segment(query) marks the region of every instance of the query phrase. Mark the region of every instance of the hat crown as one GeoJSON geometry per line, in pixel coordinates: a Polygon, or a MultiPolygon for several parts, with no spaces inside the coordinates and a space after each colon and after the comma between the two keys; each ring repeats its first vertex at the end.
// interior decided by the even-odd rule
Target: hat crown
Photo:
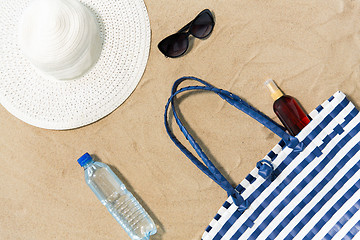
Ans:
{"type": "Polygon", "coordinates": [[[60,80],[70,80],[84,75],[96,62],[100,55],[102,46],[99,27],[95,15],[86,7],[77,0],[34,0],[25,11],[19,26],[19,40],[20,46],[24,54],[32,64],[41,72],[60,80]]]}

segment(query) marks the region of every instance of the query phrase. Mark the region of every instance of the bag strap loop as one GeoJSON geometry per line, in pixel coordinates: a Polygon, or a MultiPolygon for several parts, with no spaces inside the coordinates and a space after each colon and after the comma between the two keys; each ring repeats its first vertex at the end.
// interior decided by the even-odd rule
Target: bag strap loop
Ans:
{"type": "Polygon", "coordinates": [[[170,138],[175,144],[198,168],[219,185],[228,193],[228,196],[232,196],[234,203],[239,207],[239,211],[243,211],[247,208],[248,204],[241,196],[240,194],[218,170],[209,159],[195,140],[186,129],[177,115],[175,101],[175,96],[183,92],[197,90],[210,91],[217,94],[226,101],[238,109],[242,111],[262,124],[281,138],[289,145],[296,147],[299,145],[298,139],[286,133],[284,128],[256,109],[251,106],[246,102],[236,95],[225,90],[219,89],[198,78],[192,77],[184,77],[177,80],[173,85],[171,95],[165,107],[164,121],[166,130],[170,138]],[[168,110],[171,103],[172,107],[172,113],[177,124],[184,135],[196,152],[199,157],[201,158],[202,162],[199,161],[175,136],[170,129],[168,121],[168,110]],[[189,86],[177,90],[179,84],[186,80],[194,80],[204,85],[205,86],[189,86]]]}

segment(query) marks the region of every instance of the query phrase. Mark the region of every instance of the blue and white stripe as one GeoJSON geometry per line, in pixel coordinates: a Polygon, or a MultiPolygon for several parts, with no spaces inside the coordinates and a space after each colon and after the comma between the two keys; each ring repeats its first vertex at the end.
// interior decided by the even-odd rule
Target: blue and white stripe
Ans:
{"type": "Polygon", "coordinates": [[[349,239],[360,238],[360,199],[360,115],[358,111],[342,92],[337,92],[330,99],[326,101],[309,114],[312,120],[296,137],[304,146],[303,151],[297,152],[286,146],[282,140],[263,158],[272,162],[276,178],[272,182],[259,176],[257,167],[243,180],[237,188],[243,198],[249,202],[249,208],[241,214],[230,196],[207,228],[202,238],[203,240],[238,239],[349,239]]]}

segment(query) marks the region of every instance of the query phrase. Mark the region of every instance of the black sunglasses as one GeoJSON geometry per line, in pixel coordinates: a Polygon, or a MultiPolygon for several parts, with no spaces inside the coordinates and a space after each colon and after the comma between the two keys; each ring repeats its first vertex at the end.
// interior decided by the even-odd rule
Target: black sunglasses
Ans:
{"type": "Polygon", "coordinates": [[[187,51],[189,44],[189,40],[188,38],[190,34],[197,38],[202,39],[208,37],[211,33],[213,29],[215,24],[213,16],[209,9],[206,9],[201,12],[189,23],[181,29],[176,33],[167,37],[161,41],[158,45],[159,50],[167,57],[175,58],[183,55],[187,51]]]}

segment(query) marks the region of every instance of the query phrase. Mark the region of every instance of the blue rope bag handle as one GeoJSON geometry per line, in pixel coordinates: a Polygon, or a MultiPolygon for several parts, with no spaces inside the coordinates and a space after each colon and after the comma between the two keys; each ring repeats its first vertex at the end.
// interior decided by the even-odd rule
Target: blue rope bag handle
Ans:
{"type": "MultiPolygon", "coordinates": [[[[193,77],[184,77],[176,80],[172,88],[171,95],[165,107],[164,121],[166,130],[170,138],[175,144],[198,168],[219,185],[232,197],[234,204],[238,206],[238,211],[245,211],[248,207],[248,202],[243,199],[240,194],[218,170],[209,159],[195,140],[183,125],[176,112],[175,97],[179,94],[186,91],[200,90],[213,92],[238,109],[255,119],[283,139],[288,146],[300,151],[302,150],[298,140],[284,131],[286,130],[268,117],[256,109],[251,106],[239,97],[232,93],[225,90],[219,89],[200,79],[193,77]],[[172,107],[172,113],[177,124],[184,135],[196,152],[199,157],[201,158],[202,162],[197,159],[175,136],[171,130],[168,123],[168,110],[171,103],[172,107]],[[203,86],[190,86],[182,88],[178,91],[177,89],[181,82],[186,80],[193,80],[205,85],[203,86]]],[[[271,163],[262,164],[263,160],[258,163],[259,173],[263,177],[267,178],[273,169],[271,163]]]]}

